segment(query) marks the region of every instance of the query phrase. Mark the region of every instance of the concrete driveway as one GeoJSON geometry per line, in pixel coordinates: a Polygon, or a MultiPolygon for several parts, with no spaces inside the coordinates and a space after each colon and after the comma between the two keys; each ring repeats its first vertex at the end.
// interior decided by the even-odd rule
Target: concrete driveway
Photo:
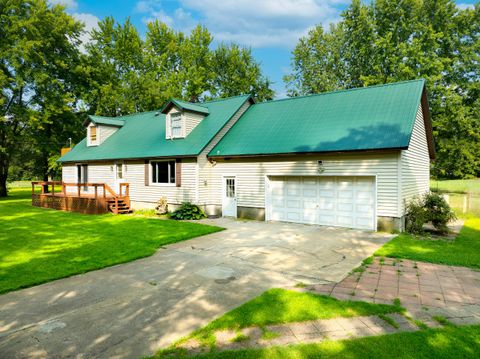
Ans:
{"type": "Polygon", "coordinates": [[[389,234],[294,224],[217,219],[202,222],[225,227],[225,231],[167,246],[160,249],[151,257],[26,289],[0,296],[0,358],[136,358],[153,353],[176,339],[209,322],[214,318],[273,287],[291,286],[298,282],[311,283],[339,282],[352,269],[384,243],[393,237],[389,234]]]}

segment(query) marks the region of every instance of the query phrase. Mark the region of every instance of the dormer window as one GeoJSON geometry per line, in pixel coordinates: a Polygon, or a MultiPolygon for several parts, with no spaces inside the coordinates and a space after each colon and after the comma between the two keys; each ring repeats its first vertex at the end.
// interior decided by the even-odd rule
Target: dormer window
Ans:
{"type": "Polygon", "coordinates": [[[183,124],[182,113],[180,112],[170,113],[171,123],[171,132],[172,138],[177,138],[184,137],[183,132],[183,124]]]}
{"type": "Polygon", "coordinates": [[[97,128],[92,126],[90,129],[90,141],[91,143],[95,143],[97,140],[97,128]]]}
{"type": "Polygon", "coordinates": [[[97,126],[93,124],[91,124],[87,129],[87,142],[88,146],[97,146],[99,143],[99,131],[97,126]]]}
{"type": "Polygon", "coordinates": [[[164,107],[161,111],[161,113],[165,114],[165,135],[166,139],[185,138],[196,128],[209,113],[209,111],[207,107],[200,104],[187,102],[179,100],[171,99],[164,107]]]}

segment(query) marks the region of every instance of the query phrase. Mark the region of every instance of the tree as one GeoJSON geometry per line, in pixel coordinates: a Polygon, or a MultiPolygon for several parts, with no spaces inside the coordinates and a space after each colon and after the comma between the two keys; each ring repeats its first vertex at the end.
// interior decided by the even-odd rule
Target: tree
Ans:
{"type": "Polygon", "coordinates": [[[270,87],[270,81],[262,75],[260,64],[256,62],[251,53],[250,49],[244,48],[234,44],[229,45],[222,43],[213,51],[211,70],[213,74],[210,86],[211,88],[211,93],[213,97],[228,97],[240,94],[251,94],[259,101],[271,100],[273,97],[273,91],[270,87]]]}
{"type": "Polygon", "coordinates": [[[337,89],[357,87],[420,78],[426,78],[437,150],[437,159],[432,167],[434,176],[450,178],[461,178],[471,176],[480,176],[479,151],[479,103],[480,87],[479,83],[480,45],[480,4],[475,5],[474,9],[459,10],[453,0],[376,0],[365,6],[358,0],[354,0],[342,15],[342,20],[326,33],[320,25],[310,31],[308,35],[300,40],[293,51],[292,73],[285,77],[290,95],[299,95],[337,89]]]}
{"type": "Polygon", "coordinates": [[[35,136],[44,134],[48,137],[55,137],[56,126],[51,126],[57,117],[67,112],[71,112],[75,104],[72,88],[72,80],[78,60],[78,44],[83,25],[65,13],[62,6],[48,6],[45,0],[0,0],[0,82],[1,86],[0,107],[0,197],[7,195],[6,183],[10,164],[15,152],[22,146],[22,142],[36,140],[34,136],[25,137],[29,131],[36,128],[35,136]]]}

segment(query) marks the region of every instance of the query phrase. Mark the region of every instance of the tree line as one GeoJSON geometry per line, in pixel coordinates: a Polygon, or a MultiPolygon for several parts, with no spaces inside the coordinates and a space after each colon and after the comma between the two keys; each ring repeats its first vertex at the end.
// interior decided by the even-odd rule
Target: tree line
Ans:
{"type": "Polygon", "coordinates": [[[421,78],[426,78],[437,156],[432,165],[432,174],[439,178],[457,178],[480,177],[480,4],[476,4],[473,9],[459,9],[453,0],[375,0],[365,5],[359,0],[353,0],[351,4],[343,13],[340,21],[326,29],[318,25],[299,41],[293,52],[292,71],[285,78],[290,96],[309,94],[332,90],[365,86],[421,78]]]}
{"type": "MultiPolygon", "coordinates": [[[[90,32],[90,42],[82,43],[81,39],[85,32],[83,24],[65,12],[61,5],[50,5],[44,0],[0,0],[0,196],[5,196],[7,180],[42,178],[58,175],[58,151],[70,139],[75,143],[84,137],[83,122],[88,114],[116,116],[161,108],[168,99],[174,97],[194,102],[249,93],[259,101],[271,100],[274,95],[270,82],[249,49],[233,43],[222,43],[212,47],[213,38],[208,29],[199,25],[188,33],[177,31],[158,21],[148,22],[145,37],[141,36],[129,19],[120,24],[110,17],[99,22],[98,27],[90,32]]],[[[459,178],[480,176],[480,102],[479,98],[480,6],[460,11],[452,0],[375,0],[367,5],[355,0],[342,14],[341,20],[326,30],[319,24],[299,41],[292,53],[292,72],[285,77],[289,96],[294,96],[424,77],[427,81],[438,158],[433,165],[433,175],[443,178],[459,178]]]]}

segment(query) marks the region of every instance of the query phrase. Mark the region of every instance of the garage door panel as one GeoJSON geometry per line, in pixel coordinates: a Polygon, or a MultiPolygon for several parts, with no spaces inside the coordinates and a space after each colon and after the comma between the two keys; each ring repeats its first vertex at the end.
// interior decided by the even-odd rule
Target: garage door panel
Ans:
{"type": "Polygon", "coordinates": [[[270,190],[271,205],[270,212],[270,219],[295,222],[366,229],[375,229],[375,191],[374,178],[370,177],[282,177],[276,177],[270,190]]]}

